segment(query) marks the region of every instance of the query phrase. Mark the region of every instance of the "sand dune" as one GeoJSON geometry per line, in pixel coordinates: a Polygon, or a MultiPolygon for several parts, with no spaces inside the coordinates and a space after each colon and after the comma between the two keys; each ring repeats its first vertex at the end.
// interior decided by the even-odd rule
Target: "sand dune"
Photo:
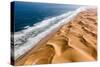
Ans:
{"type": "Polygon", "coordinates": [[[55,36],[53,36],[46,42],[40,45],[44,45],[40,47],[34,51],[31,51],[35,49],[33,49],[27,53],[28,54],[24,56],[17,59],[15,63],[15,65],[20,65],[37,64],[48,64],[59,63],[74,62],[78,62],[91,61],[95,61],[97,58],[97,46],[96,48],[97,40],[97,8],[90,8],[92,9],[88,9],[85,11],[80,12],[76,17],[67,24],[60,28],[60,30],[56,32],[57,33],[53,35],[55,36]]]}

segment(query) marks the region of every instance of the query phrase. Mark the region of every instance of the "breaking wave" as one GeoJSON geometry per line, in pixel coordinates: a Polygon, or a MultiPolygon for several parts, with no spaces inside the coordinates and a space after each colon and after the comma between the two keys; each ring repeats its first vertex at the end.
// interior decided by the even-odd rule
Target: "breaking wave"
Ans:
{"type": "Polygon", "coordinates": [[[14,52],[15,50],[14,55],[15,59],[17,59],[17,58],[25,53],[37,44],[40,40],[48,35],[55,30],[58,29],[63,25],[67,23],[73,18],[81,11],[85,10],[85,7],[84,7],[77,9],[78,10],[68,12],[58,16],[54,17],[53,17],[49,19],[44,20],[38,23],[33,25],[34,26],[29,27],[31,26],[26,26],[25,29],[18,32],[15,32],[14,35],[14,42],[13,40],[14,44],[14,50],[15,48],[14,52]]]}

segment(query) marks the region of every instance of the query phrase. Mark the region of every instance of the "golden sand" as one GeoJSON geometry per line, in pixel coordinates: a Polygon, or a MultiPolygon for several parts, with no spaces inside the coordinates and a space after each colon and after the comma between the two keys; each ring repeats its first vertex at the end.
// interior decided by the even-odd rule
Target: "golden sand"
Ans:
{"type": "MultiPolygon", "coordinates": [[[[91,61],[95,61],[97,58],[97,46],[96,48],[97,40],[97,9],[95,8],[90,8],[92,9],[87,9],[87,11],[80,12],[76,17],[67,24],[63,26],[58,30],[60,31],[58,31],[44,43],[40,43],[40,45],[43,45],[37,48],[39,49],[33,49],[31,50],[26,54],[22,57],[18,58],[15,63],[15,65],[20,65],[37,64],[48,64],[59,63],[74,62],[78,62],[91,61]]],[[[43,40],[45,40],[44,38],[43,40]]]]}

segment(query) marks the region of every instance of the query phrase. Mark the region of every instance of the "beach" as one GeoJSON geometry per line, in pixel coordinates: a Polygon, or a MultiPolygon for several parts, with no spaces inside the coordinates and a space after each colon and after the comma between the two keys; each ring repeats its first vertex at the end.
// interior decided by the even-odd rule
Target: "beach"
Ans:
{"type": "Polygon", "coordinates": [[[79,62],[96,61],[97,59],[97,8],[95,7],[91,8],[88,8],[88,9],[77,14],[77,16],[76,16],[70,21],[66,24],[59,28],[60,29],[55,30],[44,38],[34,47],[26,53],[18,58],[17,60],[16,58],[15,65],[22,65],[39,64],[50,64],[61,63],[78,62],[79,62]]]}

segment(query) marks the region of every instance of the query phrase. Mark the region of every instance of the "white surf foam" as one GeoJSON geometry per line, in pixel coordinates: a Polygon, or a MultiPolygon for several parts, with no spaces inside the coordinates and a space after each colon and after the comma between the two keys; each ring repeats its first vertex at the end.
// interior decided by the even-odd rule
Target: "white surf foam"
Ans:
{"type": "Polygon", "coordinates": [[[71,11],[55,17],[49,18],[51,19],[44,20],[41,22],[34,25],[36,26],[29,27],[28,25],[27,29],[21,30],[23,31],[15,32],[14,35],[14,47],[15,45],[14,49],[15,48],[14,52],[15,50],[14,55],[15,59],[17,59],[17,58],[25,53],[33,47],[43,38],[49,34],[56,29],[57,29],[63,25],[67,23],[73,18],[81,11],[85,10],[85,7],[81,7],[83,8],[80,8],[75,11],[71,11]]]}

